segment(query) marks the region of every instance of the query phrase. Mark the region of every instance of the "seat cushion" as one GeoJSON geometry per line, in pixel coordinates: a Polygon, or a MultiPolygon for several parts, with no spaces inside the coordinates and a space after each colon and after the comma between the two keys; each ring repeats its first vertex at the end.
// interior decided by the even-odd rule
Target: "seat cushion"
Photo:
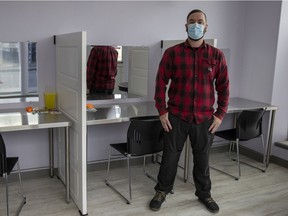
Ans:
{"type": "Polygon", "coordinates": [[[110,144],[110,146],[125,156],[127,155],[127,144],[126,142],[124,143],[120,143],[110,144]]]}
{"type": "Polygon", "coordinates": [[[237,140],[236,139],[236,129],[229,129],[227,130],[217,131],[216,130],[215,135],[222,138],[226,140],[233,141],[237,140]]]}
{"type": "MultiPolygon", "coordinates": [[[[7,171],[6,171],[8,175],[9,175],[15,166],[18,160],[18,157],[10,157],[6,158],[7,160],[7,171]]],[[[3,175],[3,173],[0,173],[1,178],[3,175]]]]}

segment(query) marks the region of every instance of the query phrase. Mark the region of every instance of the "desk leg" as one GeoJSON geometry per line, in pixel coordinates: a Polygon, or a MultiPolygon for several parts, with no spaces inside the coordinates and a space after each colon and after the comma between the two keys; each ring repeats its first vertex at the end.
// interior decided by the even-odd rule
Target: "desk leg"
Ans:
{"type": "Polygon", "coordinates": [[[50,158],[49,162],[50,164],[49,163],[50,171],[50,177],[52,178],[54,175],[54,141],[53,128],[52,128],[47,129],[49,130],[49,160],[50,158]]]}
{"type": "Polygon", "coordinates": [[[184,182],[186,183],[188,179],[188,175],[189,159],[189,151],[190,141],[191,140],[187,139],[185,145],[185,150],[184,165],[184,182]]]}
{"type": "Polygon", "coordinates": [[[273,135],[274,123],[276,110],[272,110],[271,113],[270,127],[269,134],[268,143],[266,151],[266,168],[268,167],[269,163],[270,157],[272,146],[272,139],[273,135]]]}
{"type": "Polygon", "coordinates": [[[65,170],[66,168],[65,172],[66,176],[65,175],[66,183],[66,202],[69,203],[70,201],[70,157],[69,134],[69,127],[66,127],[65,130],[65,170]]]}

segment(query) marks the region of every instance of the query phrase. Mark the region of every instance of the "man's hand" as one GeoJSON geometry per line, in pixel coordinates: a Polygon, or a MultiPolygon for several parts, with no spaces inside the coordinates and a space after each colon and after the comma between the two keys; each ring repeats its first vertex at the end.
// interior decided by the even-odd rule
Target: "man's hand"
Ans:
{"type": "Polygon", "coordinates": [[[221,125],[222,121],[223,120],[221,120],[215,116],[213,114],[213,122],[209,128],[209,130],[211,133],[215,133],[219,126],[221,125]]]}
{"type": "Polygon", "coordinates": [[[172,127],[169,120],[168,116],[168,112],[164,114],[159,117],[159,118],[161,122],[162,126],[166,132],[170,132],[168,131],[172,130],[172,127]]]}

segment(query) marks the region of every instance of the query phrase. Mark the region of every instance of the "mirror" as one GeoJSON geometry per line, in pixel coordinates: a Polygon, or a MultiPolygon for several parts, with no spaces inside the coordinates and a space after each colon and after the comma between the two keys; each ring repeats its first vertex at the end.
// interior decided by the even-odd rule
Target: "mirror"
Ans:
{"type": "MultiPolygon", "coordinates": [[[[113,93],[102,92],[94,93],[87,94],[87,100],[96,100],[115,99],[136,98],[143,97],[147,96],[148,72],[148,68],[149,48],[142,46],[113,46],[118,53],[117,64],[117,73],[115,79],[115,83],[113,93]]],[[[107,47],[109,46],[87,45],[87,63],[92,49],[96,47],[107,47]]]]}
{"type": "Polygon", "coordinates": [[[0,99],[23,98],[38,98],[38,84],[37,61],[37,46],[36,42],[0,42],[0,99]]]}

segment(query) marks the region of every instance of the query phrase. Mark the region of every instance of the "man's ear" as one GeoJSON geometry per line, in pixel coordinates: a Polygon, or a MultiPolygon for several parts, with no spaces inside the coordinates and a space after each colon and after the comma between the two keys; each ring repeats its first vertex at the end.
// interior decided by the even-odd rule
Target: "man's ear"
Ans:
{"type": "Polygon", "coordinates": [[[188,32],[188,25],[186,23],[185,26],[186,32],[188,32]]]}
{"type": "Polygon", "coordinates": [[[207,23],[204,29],[204,33],[208,32],[207,31],[208,24],[207,23]]]}

